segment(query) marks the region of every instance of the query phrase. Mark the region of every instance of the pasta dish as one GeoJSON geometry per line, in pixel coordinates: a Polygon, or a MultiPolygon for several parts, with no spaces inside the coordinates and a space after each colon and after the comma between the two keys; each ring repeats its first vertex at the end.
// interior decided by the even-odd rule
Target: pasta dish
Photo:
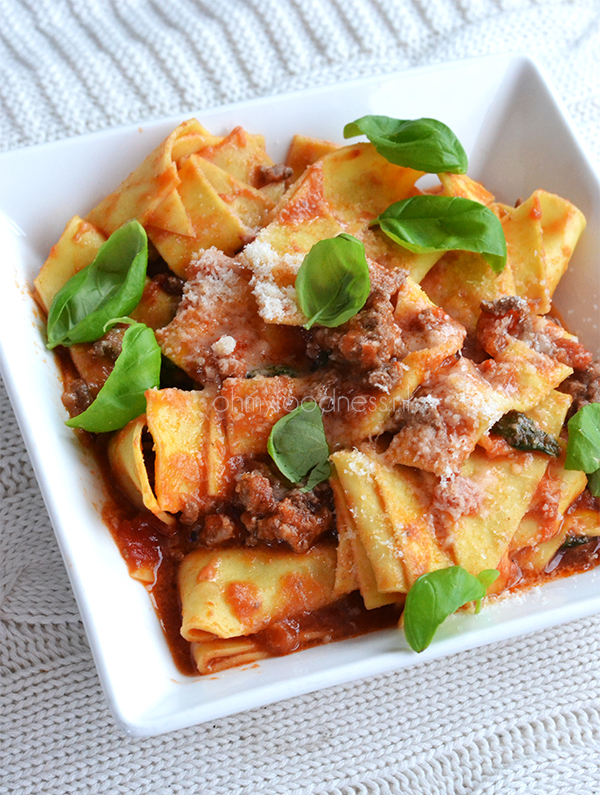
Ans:
{"type": "Polygon", "coordinates": [[[238,127],[225,136],[213,135],[194,119],[181,123],[116,190],[88,213],[70,219],[35,281],[35,294],[47,317],[48,347],[56,352],[64,381],[63,403],[82,442],[92,446],[102,466],[109,495],[103,514],[132,575],[149,589],[178,666],[189,674],[204,674],[399,624],[415,652],[427,647],[444,618],[458,609],[479,609],[483,599],[595,565],[600,525],[600,371],[591,353],[563,325],[551,299],[586,223],[582,213],[568,200],[539,189],[507,206],[467,174],[467,154],[442,122],[366,116],[347,125],[344,136],[369,139],[341,146],[297,134],[284,164],[271,161],[262,138],[238,127]],[[421,180],[427,174],[438,175],[433,187],[421,180]]]}

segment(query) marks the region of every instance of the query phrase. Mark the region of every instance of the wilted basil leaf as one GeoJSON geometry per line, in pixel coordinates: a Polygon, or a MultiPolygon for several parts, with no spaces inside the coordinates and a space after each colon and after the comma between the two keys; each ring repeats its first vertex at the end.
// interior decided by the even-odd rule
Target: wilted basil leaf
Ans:
{"type": "Polygon", "coordinates": [[[598,539],[596,538],[585,536],[577,536],[567,535],[563,543],[558,550],[565,550],[575,548],[584,545],[593,541],[597,543],[598,539]]]}
{"type": "Polygon", "coordinates": [[[106,324],[119,316],[128,315],[139,303],[144,287],[147,264],[147,238],[143,227],[136,221],[131,221],[113,233],[100,248],[93,262],[70,278],[56,295],[50,308],[47,327],[48,341],[47,347],[51,349],[59,345],[69,346],[76,343],[90,342],[99,339],[104,332],[106,324]]]}
{"type": "Polygon", "coordinates": [[[310,329],[315,322],[327,327],[337,327],[353,317],[364,305],[370,293],[370,277],[363,244],[351,235],[343,233],[333,238],[326,239],[316,242],[305,257],[296,277],[296,291],[301,310],[308,319],[305,328],[310,329]]]}
{"type": "Polygon", "coordinates": [[[122,350],[116,361],[113,369],[94,401],[85,411],[65,422],[70,427],[78,428],[95,433],[100,433],[118,430],[146,410],[145,390],[159,386],[161,363],[161,350],[151,329],[144,324],[135,323],[126,330],[122,342],[122,350]]]}
{"type": "Polygon", "coordinates": [[[297,485],[304,484],[302,490],[307,492],[329,477],[331,469],[329,461],[329,450],[324,432],[321,409],[315,401],[307,401],[279,420],[272,428],[268,442],[268,451],[280,471],[288,480],[297,485]]]}
{"type": "Polygon", "coordinates": [[[528,416],[518,411],[511,411],[506,414],[491,428],[491,432],[501,436],[515,449],[523,451],[540,451],[557,458],[561,453],[561,448],[558,440],[544,431],[528,416]]]}
{"type": "Polygon", "coordinates": [[[500,273],[505,267],[507,255],[506,242],[501,223],[491,210],[478,202],[464,198],[429,195],[419,195],[392,204],[370,224],[379,226],[394,241],[413,252],[421,253],[452,250],[464,250],[479,253],[484,257],[495,273],[500,273]]]}
{"type": "Polygon", "coordinates": [[[499,571],[492,569],[483,571],[476,577],[458,565],[447,568],[433,571],[418,578],[408,592],[404,609],[404,629],[407,642],[414,651],[420,652],[429,646],[437,629],[447,617],[464,605],[472,601],[479,601],[485,596],[487,587],[493,583],[499,575],[499,571]]]}
{"type": "Polygon", "coordinates": [[[438,120],[427,118],[412,120],[399,120],[385,116],[368,115],[344,126],[344,139],[363,134],[371,141],[378,153],[390,162],[401,166],[430,173],[439,173],[446,172],[462,174],[466,173],[468,165],[467,155],[461,144],[451,129],[438,120]]]}

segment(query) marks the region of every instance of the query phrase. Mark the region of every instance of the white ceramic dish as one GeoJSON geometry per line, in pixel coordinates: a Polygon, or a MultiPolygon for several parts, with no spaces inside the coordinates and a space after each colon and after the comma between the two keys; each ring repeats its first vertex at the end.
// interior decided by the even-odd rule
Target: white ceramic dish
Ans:
{"type": "MultiPolygon", "coordinates": [[[[139,127],[129,127],[0,155],[0,363],[58,539],[87,630],[101,680],[116,719],[127,732],[140,737],[170,731],[324,687],[412,665],[600,611],[600,569],[553,583],[490,607],[478,615],[454,616],[442,627],[432,645],[419,656],[409,650],[400,631],[385,631],[206,677],[187,678],[177,673],[145,589],[127,576],[125,565],[98,513],[104,497],[93,464],[66,426],[59,378],[52,357],[44,347],[41,321],[28,292],[31,282],[68,219],[75,213],[83,215],[110,192],[181,119],[175,117],[139,127]]],[[[600,183],[562,106],[535,64],[526,56],[510,55],[474,59],[198,113],[199,120],[218,135],[238,124],[266,136],[269,151],[276,160],[283,159],[292,133],[299,132],[340,141],[344,123],[371,112],[404,118],[428,116],[443,120],[455,131],[470,155],[470,175],[481,180],[507,204],[541,187],[570,199],[585,212],[589,224],[556,300],[563,314],[586,345],[599,353],[600,253],[600,183]]]]}

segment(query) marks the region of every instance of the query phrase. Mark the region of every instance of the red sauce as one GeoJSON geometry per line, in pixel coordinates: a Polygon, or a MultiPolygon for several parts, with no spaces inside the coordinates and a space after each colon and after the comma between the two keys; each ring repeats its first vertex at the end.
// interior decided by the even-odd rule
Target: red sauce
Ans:
{"type": "MultiPolygon", "coordinates": [[[[174,526],[166,525],[147,511],[136,511],[112,486],[106,475],[104,479],[111,495],[103,510],[103,519],[110,530],[132,576],[141,570],[152,570],[153,580],[144,584],[150,596],[175,663],[181,673],[191,676],[198,675],[191,653],[191,644],[180,635],[182,617],[177,581],[178,564],[186,554],[196,547],[194,532],[179,523],[174,526]]],[[[358,593],[352,594],[325,608],[309,613],[302,611],[302,582],[291,580],[285,592],[290,597],[292,617],[272,624],[252,637],[270,655],[284,655],[312,646],[352,637],[394,626],[398,621],[401,608],[395,604],[367,612],[358,593]]],[[[249,583],[241,582],[229,585],[226,598],[240,619],[248,619],[260,607],[249,583]]],[[[109,470],[100,440],[93,440],[86,434],[88,445],[93,447],[107,475],[109,470]]]]}
{"type": "MultiPolygon", "coordinates": [[[[112,533],[132,576],[141,580],[148,591],[176,665],[183,674],[193,676],[198,674],[191,652],[191,644],[181,636],[181,607],[177,581],[179,564],[183,558],[197,546],[198,540],[194,530],[179,522],[168,526],[148,512],[136,510],[114,486],[106,454],[106,440],[78,431],[77,435],[82,443],[93,450],[102,469],[109,498],[103,510],[103,518],[112,533]]],[[[389,605],[373,610],[366,610],[360,594],[355,592],[322,609],[307,613],[303,603],[304,583],[291,578],[285,591],[290,600],[290,617],[274,623],[251,637],[270,655],[283,655],[316,645],[358,636],[396,625],[402,609],[400,604],[389,605]]],[[[522,590],[546,581],[588,570],[600,564],[600,538],[576,547],[560,549],[542,574],[523,574],[512,560],[506,559],[504,578],[508,591],[522,590]]],[[[261,607],[249,583],[241,582],[229,585],[226,598],[240,619],[246,620],[261,607]]],[[[554,483],[550,479],[542,481],[531,511],[541,513],[549,528],[555,522],[553,493],[554,483]]],[[[60,348],[58,353],[65,389],[78,375],[68,355],[60,348]]],[[[597,500],[586,490],[569,510],[582,509],[598,512],[597,500]]],[[[506,453],[504,447],[492,441],[483,445],[489,458],[506,453]]]]}
{"type": "MultiPolygon", "coordinates": [[[[154,606],[175,664],[182,674],[192,676],[199,675],[191,654],[191,644],[181,636],[181,607],[177,582],[177,574],[180,560],[197,546],[194,531],[178,522],[174,526],[166,525],[149,512],[136,510],[112,484],[104,440],[78,431],[82,443],[91,448],[104,471],[104,480],[110,496],[103,510],[103,518],[114,538],[131,574],[135,576],[140,570],[152,572],[153,580],[144,583],[154,606]]],[[[301,600],[292,598],[292,617],[272,624],[251,637],[269,654],[275,656],[288,654],[313,646],[362,635],[397,625],[401,611],[401,605],[389,605],[373,610],[366,610],[359,593],[355,592],[326,607],[311,613],[303,612],[301,600]]],[[[600,539],[593,539],[587,544],[559,550],[542,574],[523,573],[512,561],[506,561],[512,570],[506,580],[506,591],[517,592],[555,579],[592,569],[600,563],[600,539]]],[[[249,593],[249,583],[230,584],[226,598],[243,620],[257,610],[256,594],[249,593]]],[[[597,501],[586,489],[568,511],[585,509],[598,513],[597,501]]],[[[290,582],[289,594],[298,593],[297,583],[290,582]]]]}
{"type": "Polygon", "coordinates": [[[551,464],[546,474],[540,482],[531,502],[531,506],[526,516],[534,519],[540,527],[540,532],[537,538],[537,543],[542,543],[554,537],[558,531],[561,517],[559,510],[561,480],[551,477],[551,464]]]}
{"type": "Polygon", "coordinates": [[[313,645],[327,643],[346,638],[355,637],[382,629],[392,627],[398,623],[401,609],[398,605],[388,605],[374,610],[366,611],[360,594],[355,592],[328,606],[314,612],[275,622],[252,637],[271,655],[285,655],[313,645]]]}
{"type": "Polygon", "coordinates": [[[254,584],[249,582],[231,582],[225,590],[225,599],[232,609],[235,616],[243,623],[250,623],[253,617],[260,609],[262,605],[259,595],[258,590],[254,584]]]}
{"type": "Polygon", "coordinates": [[[176,665],[181,672],[188,675],[198,674],[191,655],[190,644],[180,635],[181,619],[181,608],[177,584],[178,563],[191,546],[189,539],[180,538],[169,526],[165,525],[148,512],[135,512],[123,502],[113,498],[104,506],[103,519],[109,528],[128,567],[130,574],[135,577],[140,570],[151,569],[154,580],[142,583],[149,593],[176,665]]]}
{"type": "Polygon", "coordinates": [[[535,195],[529,214],[533,220],[540,220],[542,216],[542,211],[540,203],[539,196],[535,195]]]}
{"type": "Polygon", "coordinates": [[[314,218],[319,218],[326,214],[327,207],[324,196],[323,175],[320,165],[312,168],[307,174],[301,197],[293,199],[282,208],[278,218],[279,224],[292,226],[314,218]]]}

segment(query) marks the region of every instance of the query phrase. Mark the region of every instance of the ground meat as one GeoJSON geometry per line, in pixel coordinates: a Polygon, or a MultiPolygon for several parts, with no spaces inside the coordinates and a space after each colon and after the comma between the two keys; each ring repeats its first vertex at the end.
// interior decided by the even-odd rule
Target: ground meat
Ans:
{"type": "Polygon", "coordinates": [[[398,367],[394,366],[394,362],[388,362],[367,374],[366,380],[369,385],[374,387],[387,394],[390,393],[398,381],[399,373],[398,367]]]}
{"type": "Polygon", "coordinates": [[[71,417],[79,415],[90,406],[94,399],[94,396],[85,380],[81,378],[73,380],[65,389],[62,395],[62,402],[71,417]]]}
{"type": "Polygon", "coordinates": [[[166,293],[175,296],[182,296],[185,282],[174,274],[170,273],[159,273],[152,280],[166,293]]]}
{"type": "Polygon", "coordinates": [[[590,363],[592,356],[579,341],[567,334],[563,328],[544,317],[532,315],[525,300],[516,296],[508,296],[492,301],[482,301],[481,306],[482,312],[477,324],[477,340],[490,356],[500,356],[508,344],[511,337],[526,342],[535,352],[548,356],[556,361],[576,369],[585,368],[590,363]]]}
{"type": "Polygon", "coordinates": [[[471,361],[463,358],[433,376],[406,401],[402,401],[391,418],[389,431],[396,432],[385,454],[388,463],[412,466],[443,476],[457,472],[475,447],[479,438],[505,413],[505,397],[494,390],[471,361]]]}
{"type": "Polygon", "coordinates": [[[209,548],[215,548],[223,545],[228,542],[239,541],[242,534],[240,529],[232,518],[224,514],[213,514],[206,517],[203,529],[200,531],[198,539],[201,544],[209,548]]]}
{"type": "Polygon", "coordinates": [[[441,399],[433,394],[421,394],[413,397],[409,400],[402,401],[393,416],[393,423],[401,428],[410,423],[415,425],[426,424],[439,428],[443,426],[444,422],[440,407],[441,399]]]}
{"type": "Polygon", "coordinates": [[[584,406],[590,403],[600,403],[600,360],[595,360],[586,367],[575,371],[573,375],[566,379],[560,387],[560,390],[572,396],[573,402],[570,409],[569,416],[571,416],[584,406]]]}
{"type": "Polygon", "coordinates": [[[393,299],[407,277],[403,271],[388,271],[383,268],[372,272],[372,290],[363,309],[347,322],[336,328],[316,327],[307,348],[308,355],[315,359],[326,350],[332,362],[350,365],[358,370],[367,383],[388,392],[393,385],[398,369],[387,367],[390,363],[403,359],[408,351],[403,335],[394,315],[395,306],[393,299]]]}
{"type": "Polygon", "coordinates": [[[441,310],[437,306],[421,310],[410,320],[404,329],[407,347],[410,352],[429,348],[433,348],[443,344],[450,334],[454,333],[456,324],[441,310]]]}
{"type": "Polygon", "coordinates": [[[370,278],[372,290],[379,293],[380,295],[385,296],[395,305],[394,298],[405,284],[407,279],[408,274],[405,270],[397,268],[388,268],[372,264],[370,268],[370,278]]]}
{"type": "Polygon", "coordinates": [[[273,510],[278,500],[274,492],[271,480],[263,473],[259,470],[253,470],[252,472],[244,473],[239,479],[236,489],[236,494],[240,503],[246,510],[250,514],[256,516],[266,515],[273,510]]]}
{"type": "Polygon", "coordinates": [[[478,364],[484,361],[489,357],[481,345],[475,334],[471,333],[467,333],[461,352],[461,356],[469,359],[475,363],[478,364]]]}
{"type": "Polygon", "coordinates": [[[255,174],[255,183],[258,188],[274,183],[282,182],[292,177],[293,173],[293,169],[290,167],[283,164],[278,164],[271,166],[266,166],[262,165],[257,168],[255,174]]]}
{"type": "Polygon", "coordinates": [[[296,552],[303,552],[309,549],[314,542],[333,525],[333,512],[329,505],[330,497],[327,487],[318,488],[310,492],[304,493],[297,489],[282,492],[264,473],[257,469],[240,476],[236,489],[237,498],[244,511],[241,516],[242,522],[250,534],[246,542],[251,545],[262,542],[284,541],[296,552]]]}
{"type": "Polygon", "coordinates": [[[449,514],[454,521],[465,515],[469,516],[477,514],[480,510],[485,497],[485,493],[481,486],[469,478],[457,474],[446,478],[441,478],[438,486],[435,491],[431,510],[433,514],[449,514]]]}
{"type": "Polygon", "coordinates": [[[543,336],[547,345],[551,348],[549,351],[545,350],[539,352],[545,352],[553,358],[560,362],[577,370],[583,370],[590,365],[592,358],[592,354],[576,339],[565,336],[565,332],[562,327],[554,323],[543,318],[540,318],[535,321],[544,323],[543,336]]]}
{"type": "Polygon", "coordinates": [[[504,350],[509,342],[509,336],[529,342],[533,341],[533,324],[528,304],[524,299],[516,296],[506,296],[492,301],[485,300],[481,302],[481,314],[477,323],[477,338],[479,343],[489,355],[496,356],[504,350]]]}
{"type": "Polygon", "coordinates": [[[308,384],[304,397],[312,399],[317,403],[324,414],[336,412],[336,396],[343,392],[343,382],[340,375],[336,370],[326,370],[318,371],[308,384]]]}
{"type": "Polygon", "coordinates": [[[116,361],[122,350],[123,330],[112,329],[93,344],[90,349],[91,354],[98,358],[105,358],[112,362],[116,361]]]}
{"type": "Polygon", "coordinates": [[[456,429],[449,423],[440,400],[437,396],[425,394],[403,402],[393,415],[392,424],[399,429],[393,438],[386,454],[388,462],[392,464],[400,463],[433,472],[442,475],[458,468],[459,462],[454,461],[454,453],[458,452],[453,446],[456,429]]]}

